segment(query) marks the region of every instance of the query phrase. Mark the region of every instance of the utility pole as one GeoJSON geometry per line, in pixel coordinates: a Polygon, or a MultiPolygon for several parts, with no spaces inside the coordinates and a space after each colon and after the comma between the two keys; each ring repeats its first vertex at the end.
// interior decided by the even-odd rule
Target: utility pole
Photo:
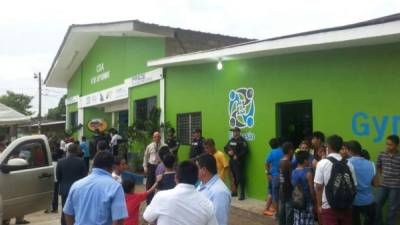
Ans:
{"type": "Polygon", "coordinates": [[[39,92],[38,99],[39,97],[38,112],[38,133],[41,134],[41,119],[42,121],[41,114],[42,96],[42,83],[41,74],[40,72],[36,74],[34,74],[34,78],[36,79],[37,77],[38,81],[38,86],[39,92]]]}

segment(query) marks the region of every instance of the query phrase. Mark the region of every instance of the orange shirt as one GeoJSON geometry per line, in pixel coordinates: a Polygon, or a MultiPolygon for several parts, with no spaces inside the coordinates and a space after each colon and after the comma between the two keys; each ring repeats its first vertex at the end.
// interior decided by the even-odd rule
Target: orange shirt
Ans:
{"type": "Polygon", "coordinates": [[[225,170],[229,165],[224,153],[218,150],[213,155],[216,160],[217,166],[217,171],[219,176],[223,181],[224,179],[225,170]]]}

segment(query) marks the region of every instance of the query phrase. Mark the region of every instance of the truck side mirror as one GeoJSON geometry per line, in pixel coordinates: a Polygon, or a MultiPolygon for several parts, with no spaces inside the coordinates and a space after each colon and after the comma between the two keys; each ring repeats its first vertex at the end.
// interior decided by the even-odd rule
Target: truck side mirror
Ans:
{"type": "Polygon", "coordinates": [[[15,159],[10,159],[7,164],[4,164],[0,165],[0,169],[2,172],[7,174],[13,171],[22,170],[20,169],[25,169],[29,168],[29,164],[25,159],[17,158],[13,158],[15,159]]]}

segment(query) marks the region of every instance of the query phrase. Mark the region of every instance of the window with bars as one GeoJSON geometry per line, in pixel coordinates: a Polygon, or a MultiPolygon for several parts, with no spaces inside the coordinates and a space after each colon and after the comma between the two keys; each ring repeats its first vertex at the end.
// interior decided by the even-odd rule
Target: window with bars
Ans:
{"type": "Polygon", "coordinates": [[[78,126],[78,112],[70,112],[69,117],[70,118],[69,121],[70,128],[74,128],[78,126]]]}
{"type": "Polygon", "coordinates": [[[150,114],[153,109],[157,107],[157,97],[154,96],[152,97],[136,100],[134,103],[134,117],[135,123],[137,128],[141,130],[145,130],[145,122],[150,119],[149,118],[150,114]]]}
{"type": "Polygon", "coordinates": [[[187,145],[191,143],[192,136],[192,132],[196,129],[201,129],[201,112],[195,112],[193,113],[187,113],[177,114],[177,137],[180,142],[180,144],[187,145]]]}

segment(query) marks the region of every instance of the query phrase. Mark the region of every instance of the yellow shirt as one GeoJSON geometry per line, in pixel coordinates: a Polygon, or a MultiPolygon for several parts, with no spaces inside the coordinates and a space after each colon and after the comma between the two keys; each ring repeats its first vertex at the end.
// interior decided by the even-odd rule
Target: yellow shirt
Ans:
{"type": "Polygon", "coordinates": [[[216,160],[217,166],[217,170],[219,177],[223,180],[224,180],[225,168],[227,168],[229,165],[224,153],[218,150],[213,155],[216,160]]]}

